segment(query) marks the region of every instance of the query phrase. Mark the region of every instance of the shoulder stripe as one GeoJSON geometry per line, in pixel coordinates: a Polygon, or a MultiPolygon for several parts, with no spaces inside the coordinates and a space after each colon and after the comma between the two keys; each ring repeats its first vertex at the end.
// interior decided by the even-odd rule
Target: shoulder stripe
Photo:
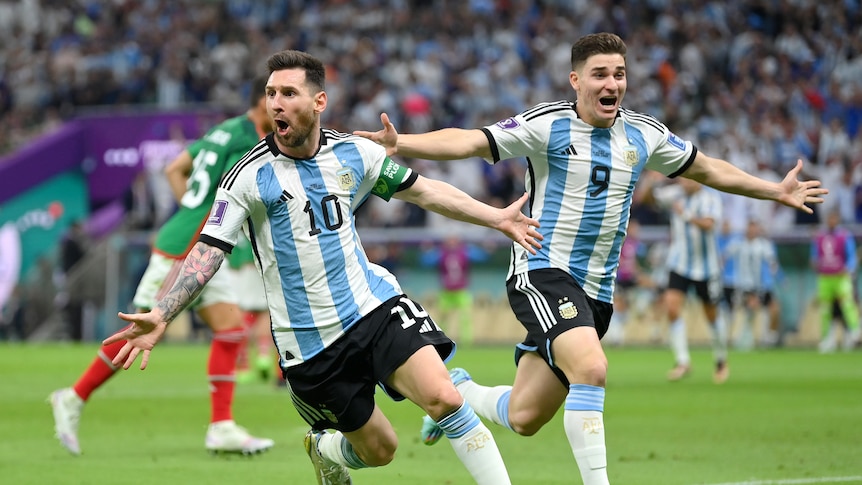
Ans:
{"type": "Polygon", "coordinates": [[[632,119],[646,124],[654,128],[663,134],[665,130],[661,122],[654,117],[650,115],[633,111],[625,108],[619,108],[626,116],[632,119]]]}
{"type": "Polygon", "coordinates": [[[325,133],[328,138],[339,139],[347,138],[353,136],[352,134],[344,133],[331,129],[325,128],[321,130],[325,133]]]}
{"type": "Polygon", "coordinates": [[[530,121],[539,117],[547,115],[555,112],[564,111],[572,111],[572,105],[567,105],[565,106],[559,106],[549,107],[545,110],[536,112],[528,116],[525,116],[525,121],[530,121]]]}
{"type": "Polygon", "coordinates": [[[546,102],[540,103],[529,109],[520,114],[525,117],[530,116],[536,112],[541,110],[545,108],[563,105],[571,106],[571,102],[566,100],[560,100],[562,101],[550,102],[546,102]]]}
{"type": "Polygon", "coordinates": [[[265,141],[261,141],[253,148],[235,165],[228,172],[223,178],[219,186],[229,191],[242,169],[252,162],[269,153],[269,146],[265,141]]]}

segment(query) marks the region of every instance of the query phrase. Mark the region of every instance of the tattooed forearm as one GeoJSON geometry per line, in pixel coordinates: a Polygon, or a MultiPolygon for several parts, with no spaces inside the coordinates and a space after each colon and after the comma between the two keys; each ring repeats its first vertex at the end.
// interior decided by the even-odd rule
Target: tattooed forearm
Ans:
{"type": "Polygon", "coordinates": [[[160,301],[157,305],[162,314],[164,321],[170,322],[191,302],[200,294],[206,284],[214,275],[219,268],[224,259],[224,252],[220,249],[198,241],[186,258],[182,268],[181,273],[171,289],[160,301]]]}

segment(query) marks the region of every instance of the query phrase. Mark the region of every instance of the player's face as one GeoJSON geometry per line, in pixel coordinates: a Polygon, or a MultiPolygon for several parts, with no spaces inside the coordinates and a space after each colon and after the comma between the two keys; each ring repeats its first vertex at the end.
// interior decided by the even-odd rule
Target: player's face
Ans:
{"type": "Polygon", "coordinates": [[[627,85],[626,79],[625,60],[621,54],[599,54],[589,57],[581,68],[570,73],[570,82],[577,94],[577,111],[582,120],[591,125],[598,127],[608,127],[612,126],[625,93],[627,85]]]}
{"type": "Polygon", "coordinates": [[[299,158],[307,158],[313,155],[317,148],[319,125],[319,115],[326,107],[326,96],[323,91],[313,92],[305,81],[305,72],[301,69],[287,69],[273,72],[270,77],[266,87],[266,102],[267,112],[272,120],[276,142],[289,155],[299,158]]]}

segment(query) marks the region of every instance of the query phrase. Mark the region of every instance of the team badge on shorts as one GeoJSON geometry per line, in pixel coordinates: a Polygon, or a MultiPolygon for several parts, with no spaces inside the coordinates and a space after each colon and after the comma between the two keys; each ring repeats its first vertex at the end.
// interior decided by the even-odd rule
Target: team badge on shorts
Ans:
{"type": "Polygon", "coordinates": [[[560,305],[558,308],[560,314],[562,318],[567,319],[571,319],[577,317],[578,311],[574,303],[569,301],[567,296],[557,301],[560,305]]]}

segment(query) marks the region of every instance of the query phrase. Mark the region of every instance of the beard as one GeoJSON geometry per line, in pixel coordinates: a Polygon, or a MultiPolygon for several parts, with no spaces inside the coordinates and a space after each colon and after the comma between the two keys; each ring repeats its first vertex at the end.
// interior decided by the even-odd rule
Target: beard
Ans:
{"type": "Polygon", "coordinates": [[[294,148],[303,146],[308,139],[315,125],[313,113],[300,113],[297,117],[296,122],[290,123],[291,131],[286,135],[281,135],[276,132],[275,137],[280,144],[286,147],[294,148]]]}

